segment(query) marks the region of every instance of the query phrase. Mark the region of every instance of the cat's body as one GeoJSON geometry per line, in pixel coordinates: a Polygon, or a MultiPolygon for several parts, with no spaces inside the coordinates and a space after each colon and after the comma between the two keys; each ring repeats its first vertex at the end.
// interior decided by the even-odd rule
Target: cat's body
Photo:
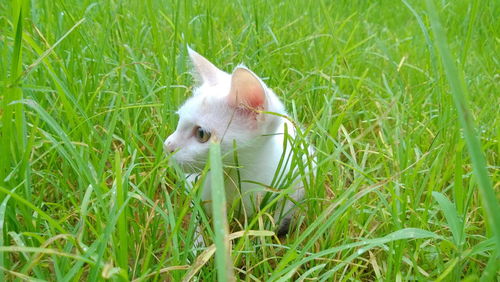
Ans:
{"type": "MultiPolygon", "coordinates": [[[[233,154],[228,154],[224,163],[228,165],[225,170],[225,184],[226,196],[228,204],[237,203],[242,199],[244,210],[243,208],[244,215],[250,216],[255,212],[256,204],[259,205],[267,188],[275,189],[278,187],[271,187],[271,183],[274,178],[280,160],[283,154],[288,155],[290,150],[285,151],[283,147],[285,124],[284,122],[276,132],[269,135],[260,137],[251,144],[237,150],[238,161],[237,165],[232,158],[233,154]]],[[[208,173],[204,186],[203,195],[203,200],[211,202],[210,173],[208,173]]],[[[303,192],[302,187],[298,187],[288,196],[296,200],[301,200],[303,192]]],[[[290,122],[286,121],[288,133],[291,138],[293,135],[293,126],[290,122]]],[[[286,216],[286,211],[281,215],[275,213],[275,220],[286,216]]],[[[284,171],[288,170],[289,164],[283,166],[284,171]]],[[[291,207],[291,203],[283,210],[288,211],[291,207]]],[[[207,209],[207,213],[211,214],[211,209],[207,209]]]]}
{"type": "MultiPolygon", "coordinates": [[[[229,205],[242,202],[243,216],[250,216],[257,211],[266,191],[278,189],[272,185],[279,166],[279,173],[287,173],[291,170],[290,165],[293,152],[284,142],[285,138],[292,140],[296,135],[294,125],[286,118],[287,114],[280,100],[253,72],[242,66],[237,67],[231,75],[220,70],[199,54],[189,49],[189,54],[195,68],[195,73],[201,83],[194,91],[193,96],[185,102],[178,112],[180,118],[176,131],[168,137],[164,144],[165,150],[174,154],[173,159],[179,163],[187,173],[199,173],[207,160],[210,141],[219,142],[224,156],[226,198],[229,205]],[[238,163],[235,163],[235,144],[238,163]]],[[[280,201],[285,206],[273,212],[275,220],[280,222],[279,233],[287,232],[293,202],[287,199],[300,200],[303,196],[303,184],[298,180],[293,183],[292,189],[285,189],[289,194],[280,201]]],[[[211,199],[210,173],[208,174],[203,187],[203,200],[206,204],[206,212],[211,213],[210,203],[211,199]]]]}

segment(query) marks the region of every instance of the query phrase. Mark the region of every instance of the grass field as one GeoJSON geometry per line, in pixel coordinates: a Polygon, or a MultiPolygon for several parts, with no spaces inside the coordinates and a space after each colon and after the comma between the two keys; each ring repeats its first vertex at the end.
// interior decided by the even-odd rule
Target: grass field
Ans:
{"type": "MultiPolygon", "coordinates": [[[[277,280],[450,281],[499,280],[500,232],[500,146],[499,1],[387,1],[219,1],[12,1],[1,2],[0,8],[0,280],[96,281],[101,279],[147,281],[179,280],[192,277],[205,281],[235,277],[247,281],[277,280]],[[292,118],[301,123],[315,147],[318,165],[315,177],[309,178],[306,199],[299,204],[300,211],[288,238],[275,238],[262,223],[265,214],[255,218],[257,225],[231,226],[234,239],[230,259],[223,261],[223,248],[194,251],[195,214],[200,212],[199,193],[188,193],[182,174],[169,165],[161,144],[175,128],[178,117],[173,113],[190,94],[192,82],[186,47],[187,43],[227,72],[242,62],[260,75],[285,103],[292,118]]],[[[204,221],[208,246],[213,243],[212,221],[204,221]]]]}

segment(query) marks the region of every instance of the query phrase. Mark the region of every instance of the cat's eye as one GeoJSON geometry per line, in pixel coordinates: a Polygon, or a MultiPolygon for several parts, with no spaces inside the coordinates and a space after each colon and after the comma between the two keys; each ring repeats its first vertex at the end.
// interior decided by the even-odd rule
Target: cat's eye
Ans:
{"type": "Polygon", "coordinates": [[[195,136],[198,141],[198,142],[203,143],[207,142],[210,138],[211,137],[211,133],[208,131],[198,126],[195,129],[195,136]]]}

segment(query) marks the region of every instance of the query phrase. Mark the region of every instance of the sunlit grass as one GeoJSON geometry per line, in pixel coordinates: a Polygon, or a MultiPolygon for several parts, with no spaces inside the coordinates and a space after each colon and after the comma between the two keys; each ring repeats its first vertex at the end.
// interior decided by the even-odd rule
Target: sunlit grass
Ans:
{"type": "MultiPolygon", "coordinates": [[[[498,279],[498,218],[500,140],[498,57],[498,1],[380,1],[261,1],[233,2],[215,1],[7,1],[0,9],[0,279],[85,280],[178,280],[196,277],[205,282],[234,276],[246,280],[419,280],[498,279]],[[214,210],[213,220],[203,212],[199,182],[190,191],[182,173],[169,163],[161,142],[176,128],[177,116],[173,113],[190,94],[192,83],[187,56],[187,44],[228,72],[241,62],[260,75],[285,103],[292,119],[303,125],[303,132],[316,148],[317,168],[315,174],[299,166],[307,192],[287,238],[276,238],[266,209],[246,221],[230,218],[226,229],[223,209],[214,210]],[[196,246],[198,222],[206,246],[196,246]]],[[[215,172],[219,169],[219,154],[214,148],[211,157],[215,172]]],[[[300,154],[301,145],[293,149],[300,154]]],[[[281,177],[277,183],[288,182],[281,177]]]]}

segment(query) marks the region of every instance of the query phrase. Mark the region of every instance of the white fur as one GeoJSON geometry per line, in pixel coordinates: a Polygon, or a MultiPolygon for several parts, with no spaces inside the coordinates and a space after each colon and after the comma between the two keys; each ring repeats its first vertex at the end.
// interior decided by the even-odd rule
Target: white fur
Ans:
{"type": "MultiPolygon", "coordinates": [[[[228,166],[234,166],[233,157],[233,141],[236,141],[242,195],[239,194],[236,169],[225,168],[226,179],[225,184],[228,204],[238,201],[242,196],[245,213],[249,216],[254,213],[259,202],[263,198],[265,188],[257,184],[244,182],[248,180],[270,186],[280,160],[283,154],[289,154],[290,150],[285,151],[283,147],[285,124],[288,129],[288,135],[293,138],[296,134],[293,125],[285,118],[277,115],[287,116],[284,106],[276,95],[254,74],[243,66],[238,66],[232,75],[217,69],[214,65],[197,53],[189,48],[189,53],[195,69],[195,75],[200,81],[200,85],[194,89],[193,96],[186,101],[178,111],[179,121],[175,132],[168,137],[164,143],[165,151],[170,152],[175,152],[172,158],[181,165],[186,173],[193,173],[200,172],[207,160],[210,141],[220,142],[222,153],[226,155],[223,163],[228,166]],[[229,97],[235,92],[244,93],[249,86],[253,89],[260,89],[265,97],[265,101],[259,111],[232,106],[229,97]],[[197,125],[208,130],[213,134],[209,142],[201,143],[194,137],[194,129],[197,125]],[[261,111],[277,113],[278,115],[268,114],[261,111]]],[[[211,197],[210,176],[209,174],[203,187],[203,200],[207,202],[206,211],[211,213],[210,203],[211,197]]],[[[292,191],[290,196],[299,201],[303,195],[303,186],[299,183],[292,191]]],[[[285,208],[285,213],[294,205],[289,201],[285,208]]],[[[285,172],[290,169],[288,165],[284,167],[285,172]]]]}

